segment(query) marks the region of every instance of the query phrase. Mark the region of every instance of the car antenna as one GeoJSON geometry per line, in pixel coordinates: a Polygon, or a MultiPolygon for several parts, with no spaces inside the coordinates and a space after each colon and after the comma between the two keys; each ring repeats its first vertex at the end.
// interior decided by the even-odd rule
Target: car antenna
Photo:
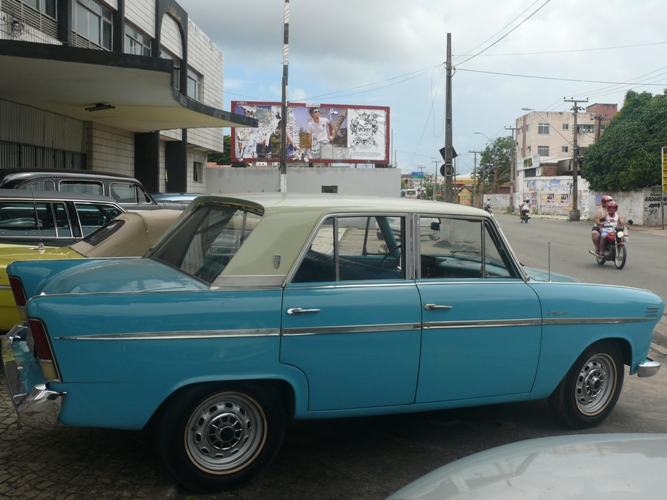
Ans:
{"type": "Polygon", "coordinates": [[[550,240],[548,243],[548,282],[551,282],[550,272],[550,240]]]}
{"type": "Polygon", "coordinates": [[[45,250],[45,246],[42,239],[37,208],[34,194],[34,190],[31,190],[36,225],[38,231],[39,241],[38,250],[42,251],[45,250]]]}

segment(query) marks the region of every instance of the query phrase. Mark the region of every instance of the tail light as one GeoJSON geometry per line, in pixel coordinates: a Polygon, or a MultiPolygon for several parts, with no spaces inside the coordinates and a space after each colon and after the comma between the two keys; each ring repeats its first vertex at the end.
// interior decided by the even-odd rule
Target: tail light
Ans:
{"type": "Polygon", "coordinates": [[[39,360],[43,375],[49,381],[53,381],[57,382],[61,381],[59,371],[55,361],[55,357],[53,351],[44,323],[40,320],[36,319],[29,319],[28,322],[36,353],[39,360]]]}
{"type": "Polygon", "coordinates": [[[20,318],[24,321],[28,318],[25,313],[25,307],[27,302],[27,298],[21,281],[18,277],[10,276],[9,279],[10,284],[15,300],[19,314],[20,318]]]}

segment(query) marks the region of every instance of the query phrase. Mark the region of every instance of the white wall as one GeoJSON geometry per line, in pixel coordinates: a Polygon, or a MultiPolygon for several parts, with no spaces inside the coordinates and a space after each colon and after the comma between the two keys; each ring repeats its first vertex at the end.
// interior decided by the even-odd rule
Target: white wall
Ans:
{"type": "MultiPolygon", "coordinates": [[[[600,200],[601,196],[607,194],[613,197],[619,206],[618,213],[626,220],[632,220],[635,225],[662,226],[662,203],[667,203],[667,194],[655,193],[649,188],[630,192],[611,192],[607,193],[591,192],[588,197],[588,202],[591,209],[588,219],[593,220],[596,212],[600,207],[600,200]]],[[[667,212],[666,214],[666,224],[667,222],[667,212]]]]}
{"type": "MultiPolygon", "coordinates": [[[[400,169],[360,169],[344,167],[331,167],[327,168],[288,168],[287,179],[287,188],[289,192],[322,193],[322,186],[338,186],[338,194],[400,197],[401,173],[400,169]]],[[[206,175],[206,192],[213,194],[252,192],[274,192],[279,190],[279,168],[262,168],[258,167],[246,168],[226,168],[208,167],[206,175]]]]}

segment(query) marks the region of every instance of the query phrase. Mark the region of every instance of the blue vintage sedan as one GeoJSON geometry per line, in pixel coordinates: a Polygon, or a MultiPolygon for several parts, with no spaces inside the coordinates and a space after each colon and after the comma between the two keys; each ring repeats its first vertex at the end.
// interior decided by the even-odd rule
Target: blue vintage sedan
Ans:
{"type": "Polygon", "coordinates": [[[664,309],[663,300],[646,290],[581,283],[564,278],[557,282],[526,275],[492,216],[483,211],[456,205],[408,199],[265,193],[234,196],[201,196],[192,202],[177,223],[143,258],[16,262],[7,268],[18,307],[26,322],[9,331],[2,344],[5,372],[19,418],[28,425],[51,429],[56,424],[138,430],[154,425],[161,457],[177,480],[192,491],[211,492],[236,487],[252,479],[271,462],[279,449],[287,420],[389,414],[547,398],[556,416],[568,427],[583,428],[597,425],[610,414],[621,392],[625,364],[632,375],[653,376],[661,365],[647,358],[654,328],[664,309]]]}

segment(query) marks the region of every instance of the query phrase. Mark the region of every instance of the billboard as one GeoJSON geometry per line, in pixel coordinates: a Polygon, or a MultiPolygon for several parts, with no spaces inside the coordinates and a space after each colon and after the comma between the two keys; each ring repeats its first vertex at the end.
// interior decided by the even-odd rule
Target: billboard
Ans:
{"type": "MultiPolygon", "coordinates": [[[[287,147],[286,158],[287,162],[344,163],[389,163],[389,107],[327,104],[303,104],[289,103],[287,113],[287,147]]],[[[281,139],[281,103],[232,101],[232,112],[255,118],[259,124],[258,128],[232,128],[232,160],[250,162],[264,161],[278,163],[280,159],[281,139]]]]}

